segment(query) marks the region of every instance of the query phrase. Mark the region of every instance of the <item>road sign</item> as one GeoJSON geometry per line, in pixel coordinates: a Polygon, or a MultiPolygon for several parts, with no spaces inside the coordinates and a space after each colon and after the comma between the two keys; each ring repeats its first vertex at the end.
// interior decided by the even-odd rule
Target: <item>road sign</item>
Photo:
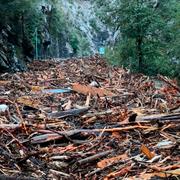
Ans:
{"type": "Polygon", "coordinates": [[[99,49],[99,53],[100,55],[104,55],[105,53],[105,48],[104,47],[100,47],[99,49]]]}

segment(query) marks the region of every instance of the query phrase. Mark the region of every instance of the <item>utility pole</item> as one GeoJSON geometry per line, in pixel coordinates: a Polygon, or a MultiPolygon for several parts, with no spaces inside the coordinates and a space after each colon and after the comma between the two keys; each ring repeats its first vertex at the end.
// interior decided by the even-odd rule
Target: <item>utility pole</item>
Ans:
{"type": "Polygon", "coordinates": [[[38,32],[36,27],[35,29],[35,53],[36,61],[38,58],[38,32]]]}

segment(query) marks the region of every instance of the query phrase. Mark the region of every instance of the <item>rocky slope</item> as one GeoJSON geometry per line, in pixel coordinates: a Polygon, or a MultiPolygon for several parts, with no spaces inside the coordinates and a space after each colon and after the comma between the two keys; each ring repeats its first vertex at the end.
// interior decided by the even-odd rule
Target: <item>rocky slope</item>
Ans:
{"type": "Polygon", "coordinates": [[[31,44],[32,43],[29,43],[27,39],[25,39],[20,42],[17,41],[16,36],[9,25],[3,27],[0,32],[0,73],[6,72],[9,71],[14,72],[19,71],[23,71],[27,69],[26,67],[26,63],[27,61],[31,61],[31,59],[33,56],[33,48],[31,44]],[[18,53],[22,54],[18,56],[17,53],[17,47],[18,47],[21,46],[21,52],[18,53]]]}
{"type": "Polygon", "coordinates": [[[98,48],[103,45],[107,43],[108,43],[112,33],[110,31],[100,20],[97,16],[95,11],[96,11],[93,3],[91,2],[93,1],[84,0],[80,0],[74,1],[66,0],[68,1],[61,0],[61,2],[59,4],[65,13],[69,18],[74,28],[75,28],[79,29],[83,37],[84,36],[85,37],[89,44],[90,51],[93,53],[97,52],[98,48]]]}
{"type": "MultiPolygon", "coordinates": [[[[50,2],[52,1],[38,0],[35,6],[33,6],[39,13],[42,19],[41,26],[37,29],[38,33],[38,59],[55,58],[65,58],[75,56],[88,56],[97,53],[100,46],[105,45],[112,39],[111,37],[113,33],[103,24],[97,16],[96,13],[95,7],[92,1],[83,0],[79,0],[73,1],[69,0],[63,1],[65,0],[56,1],[56,3],[50,2]],[[50,25],[50,19],[52,15],[52,8],[56,12],[55,16],[60,15],[57,17],[61,18],[61,23],[54,26],[53,29],[60,29],[57,36],[57,34],[55,35],[53,31],[49,29],[50,25]],[[47,43],[49,44],[45,47],[43,46],[47,43]],[[58,28],[61,26],[65,26],[66,27],[58,28]]],[[[0,28],[0,66],[1,72],[10,71],[19,71],[27,69],[25,64],[27,60],[33,59],[33,53],[35,56],[35,35],[32,37],[20,36],[15,33],[12,29],[11,24],[8,24],[8,27],[0,28]]],[[[29,26],[24,26],[25,32],[29,31],[25,29],[29,26]]],[[[33,33],[35,30],[35,26],[32,29],[33,33]]]]}

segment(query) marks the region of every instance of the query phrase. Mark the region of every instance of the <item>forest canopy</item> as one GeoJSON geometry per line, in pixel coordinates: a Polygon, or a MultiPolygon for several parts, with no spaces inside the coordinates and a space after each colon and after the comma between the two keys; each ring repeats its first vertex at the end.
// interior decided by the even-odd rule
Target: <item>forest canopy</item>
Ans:
{"type": "Polygon", "coordinates": [[[180,64],[180,51],[179,53],[180,45],[180,2],[177,0],[160,0],[153,1],[147,0],[116,0],[112,1],[108,0],[100,1],[102,0],[97,0],[98,7],[98,11],[99,15],[104,22],[109,25],[113,28],[115,32],[119,31],[120,36],[116,40],[115,45],[110,48],[107,48],[107,53],[106,55],[109,61],[113,64],[119,65],[123,65],[132,69],[133,71],[140,72],[151,75],[155,75],[159,73],[166,75],[178,77],[179,76],[180,64]]]}

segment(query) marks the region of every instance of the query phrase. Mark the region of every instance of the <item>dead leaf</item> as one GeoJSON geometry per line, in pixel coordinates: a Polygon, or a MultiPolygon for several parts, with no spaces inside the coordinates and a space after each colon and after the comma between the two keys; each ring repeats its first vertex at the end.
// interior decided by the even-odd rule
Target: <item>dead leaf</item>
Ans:
{"type": "Polygon", "coordinates": [[[142,153],[143,153],[148,157],[146,158],[151,159],[156,155],[150,151],[144,144],[142,144],[141,149],[142,153]]]}
{"type": "Polygon", "coordinates": [[[101,161],[97,163],[97,167],[102,169],[109,165],[118,161],[127,159],[128,158],[127,154],[124,154],[114,157],[102,160],[101,161]]]}

